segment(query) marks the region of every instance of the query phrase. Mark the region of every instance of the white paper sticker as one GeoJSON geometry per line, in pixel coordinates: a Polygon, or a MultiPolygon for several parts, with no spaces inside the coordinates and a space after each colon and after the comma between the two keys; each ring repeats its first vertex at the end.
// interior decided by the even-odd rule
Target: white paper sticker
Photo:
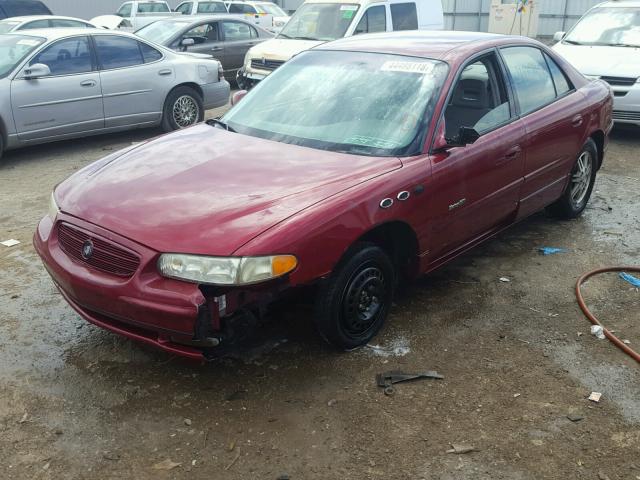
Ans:
{"type": "Polygon", "coordinates": [[[358,8],[358,6],[352,5],[342,5],[340,8],[341,11],[346,11],[344,10],[352,11],[356,11],[358,8]]]}
{"type": "Polygon", "coordinates": [[[30,46],[37,46],[40,42],[37,40],[25,39],[21,39],[16,42],[17,45],[30,46]]]}
{"type": "Polygon", "coordinates": [[[429,74],[433,72],[434,67],[433,63],[418,62],[402,61],[387,61],[381,66],[381,71],[386,71],[423,74],[429,74]]]}
{"type": "Polygon", "coordinates": [[[14,239],[10,239],[2,242],[0,242],[3,246],[10,247],[17,245],[21,243],[20,241],[14,239]]]}

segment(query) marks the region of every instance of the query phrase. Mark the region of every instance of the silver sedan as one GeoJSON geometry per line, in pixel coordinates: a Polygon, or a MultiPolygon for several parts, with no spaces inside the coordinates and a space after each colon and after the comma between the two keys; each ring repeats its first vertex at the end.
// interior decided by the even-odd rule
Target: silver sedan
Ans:
{"type": "Polygon", "coordinates": [[[4,34],[0,35],[0,156],[3,150],[64,139],[160,125],[167,131],[183,128],[203,120],[205,110],[227,104],[230,88],[224,77],[220,62],[207,55],[174,52],[126,33],[87,29],[46,29],[4,34]]]}

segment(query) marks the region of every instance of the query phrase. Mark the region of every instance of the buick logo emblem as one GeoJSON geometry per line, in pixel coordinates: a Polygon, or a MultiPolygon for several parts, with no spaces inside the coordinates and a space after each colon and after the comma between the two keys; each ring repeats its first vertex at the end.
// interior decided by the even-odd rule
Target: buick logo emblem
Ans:
{"type": "Polygon", "coordinates": [[[91,240],[86,240],[88,241],[85,241],[82,247],[81,256],[82,254],[83,259],[88,260],[92,257],[94,250],[94,246],[91,240]]]}

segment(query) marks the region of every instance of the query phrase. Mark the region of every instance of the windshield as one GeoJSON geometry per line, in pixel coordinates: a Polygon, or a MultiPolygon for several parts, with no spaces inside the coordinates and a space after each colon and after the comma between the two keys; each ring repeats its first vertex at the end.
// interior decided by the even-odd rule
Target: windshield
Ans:
{"type": "Polygon", "coordinates": [[[287,16],[287,14],[278,6],[274,4],[270,3],[265,3],[261,4],[254,4],[254,6],[259,13],[263,13],[270,14],[274,16],[287,16]]]}
{"type": "Polygon", "coordinates": [[[138,3],[138,13],[169,13],[170,9],[166,3],[161,3],[152,2],[148,3],[138,3]]]}
{"type": "Polygon", "coordinates": [[[280,33],[279,37],[297,39],[329,41],[344,37],[347,30],[358,10],[359,6],[355,4],[323,3],[304,3],[294,14],[280,33]]]}
{"type": "Polygon", "coordinates": [[[159,44],[164,44],[175,36],[189,24],[189,22],[165,20],[160,20],[145,26],[135,32],[136,35],[151,42],[159,44]]]}
{"type": "Polygon", "coordinates": [[[221,119],[236,132],[280,142],[320,149],[362,155],[385,156],[405,156],[421,152],[421,138],[430,120],[433,107],[448,69],[447,64],[435,60],[374,53],[324,51],[305,51],[281,67],[260,83],[239,103],[221,119]]]}
{"type": "Polygon", "coordinates": [[[0,21],[0,34],[11,32],[12,30],[20,24],[20,22],[14,21],[0,21]]]}
{"type": "Polygon", "coordinates": [[[615,46],[613,45],[640,47],[640,8],[626,7],[615,7],[611,8],[596,8],[587,13],[569,33],[565,38],[563,42],[575,44],[615,46]]]}
{"type": "Polygon", "coordinates": [[[0,35],[0,78],[4,78],[29,54],[45,41],[45,39],[31,36],[13,35],[0,35]]]}
{"type": "Polygon", "coordinates": [[[227,13],[227,10],[223,2],[200,2],[197,9],[197,13],[227,13]]]}

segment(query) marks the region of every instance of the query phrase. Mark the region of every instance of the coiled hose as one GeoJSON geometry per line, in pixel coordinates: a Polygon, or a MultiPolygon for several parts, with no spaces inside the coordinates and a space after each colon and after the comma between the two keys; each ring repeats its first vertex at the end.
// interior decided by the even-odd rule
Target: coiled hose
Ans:
{"type": "Polygon", "coordinates": [[[582,295],[581,288],[584,283],[590,278],[599,274],[611,272],[640,272],[640,267],[606,267],[587,272],[578,279],[576,286],[576,294],[578,303],[582,311],[592,324],[601,326],[606,337],[619,348],[635,360],[640,363],[640,354],[625,344],[605,327],[600,322],[591,312],[587,306],[582,295]]]}

